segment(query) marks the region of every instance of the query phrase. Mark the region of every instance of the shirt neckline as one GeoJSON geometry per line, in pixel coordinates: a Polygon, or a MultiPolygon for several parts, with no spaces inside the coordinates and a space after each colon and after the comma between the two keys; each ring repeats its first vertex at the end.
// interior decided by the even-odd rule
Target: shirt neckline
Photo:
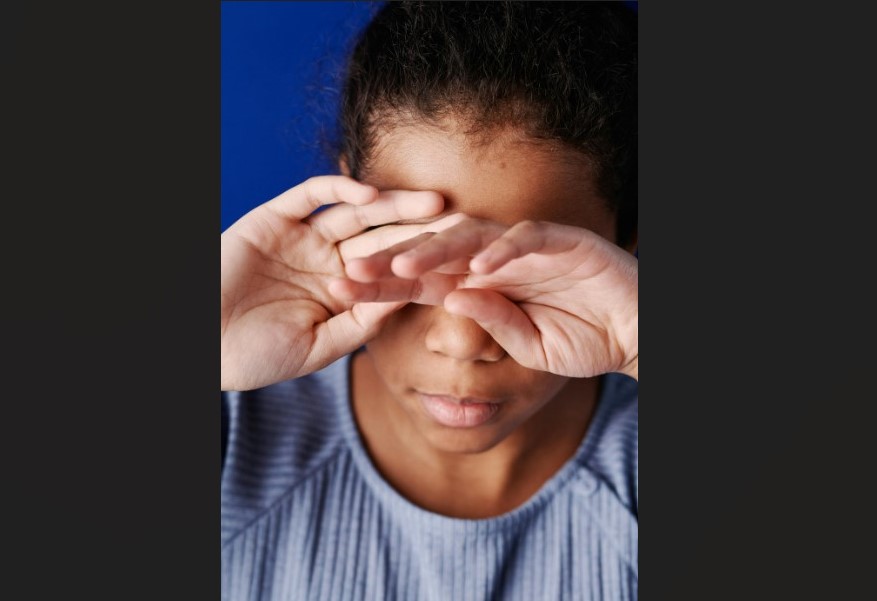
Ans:
{"type": "Polygon", "coordinates": [[[526,522],[572,480],[577,478],[586,480],[592,489],[597,477],[589,471],[586,464],[604,429],[609,415],[613,390],[617,384],[616,379],[607,374],[600,386],[595,410],[584,437],[572,457],[525,502],[509,512],[493,517],[472,519],[447,516],[427,510],[411,502],[390,485],[378,471],[366,449],[352,409],[352,354],[345,356],[340,362],[342,389],[336,398],[340,405],[338,410],[345,439],[357,468],[372,490],[391,512],[404,523],[415,523],[429,530],[450,531],[456,535],[476,535],[511,529],[518,524],[526,522]]]}

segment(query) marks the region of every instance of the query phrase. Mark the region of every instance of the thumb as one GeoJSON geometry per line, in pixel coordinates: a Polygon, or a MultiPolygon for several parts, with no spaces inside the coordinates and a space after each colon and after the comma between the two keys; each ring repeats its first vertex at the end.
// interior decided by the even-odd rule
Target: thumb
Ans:
{"type": "Polygon", "coordinates": [[[340,357],[355,350],[377,334],[386,319],[394,312],[406,304],[406,301],[395,301],[391,302],[378,302],[356,303],[349,309],[334,316],[325,322],[317,326],[315,332],[318,343],[331,347],[330,354],[340,357]]]}
{"type": "Polygon", "coordinates": [[[535,369],[545,369],[546,362],[541,339],[541,335],[529,318],[518,305],[499,293],[484,289],[459,289],[448,294],[444,300],[444,309],[450,313],[470,318],[490,334],[493,338],[512,358],[523,366],[535,369]]]}

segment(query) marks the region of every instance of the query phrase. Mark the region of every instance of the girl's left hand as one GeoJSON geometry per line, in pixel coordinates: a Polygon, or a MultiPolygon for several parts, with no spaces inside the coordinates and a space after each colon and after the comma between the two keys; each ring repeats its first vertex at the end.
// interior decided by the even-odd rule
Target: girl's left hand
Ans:
{"type": "Polygon", "coordinates": [[[491,221],[464,217],[458,224],[438,233],[426,233],[369,256],[346,262],[347,278],[332,281],[328,291],[340,298],[353,301],[404,301],[443,306],[448,312],[473,319],[495,339],[515,361],[526,367],[572,377],[591,377],[610,372],[621,372],[638,379],[638,259],[621,248],[589,230],[547,222],[524,221],[510,227],[491,221]]]}

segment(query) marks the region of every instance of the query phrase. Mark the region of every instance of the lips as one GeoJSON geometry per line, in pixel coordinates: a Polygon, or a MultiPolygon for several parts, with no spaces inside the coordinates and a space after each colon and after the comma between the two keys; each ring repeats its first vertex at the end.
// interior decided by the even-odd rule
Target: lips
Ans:
{"type": "Polygon", "coordinates": [[[430,394],[418,391],[417,394],[427,414],[438,423],[444,426],[454,428],[471,428],[479,426],[487,422],[496,414],[500,407],[500,402],[468,397],[461,398],[448,395],[430,394]]]}

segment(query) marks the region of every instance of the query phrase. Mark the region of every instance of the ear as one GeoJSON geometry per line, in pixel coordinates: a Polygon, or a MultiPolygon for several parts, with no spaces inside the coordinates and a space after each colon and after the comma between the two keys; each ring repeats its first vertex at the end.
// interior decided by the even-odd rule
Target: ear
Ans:
{"type": "Polygon", "coordinates": [[[338,163],[338,167],[341,174],[345,176],[350,177],[350,171],[348,162],[346,154],[339,155],[338,163]]]}

